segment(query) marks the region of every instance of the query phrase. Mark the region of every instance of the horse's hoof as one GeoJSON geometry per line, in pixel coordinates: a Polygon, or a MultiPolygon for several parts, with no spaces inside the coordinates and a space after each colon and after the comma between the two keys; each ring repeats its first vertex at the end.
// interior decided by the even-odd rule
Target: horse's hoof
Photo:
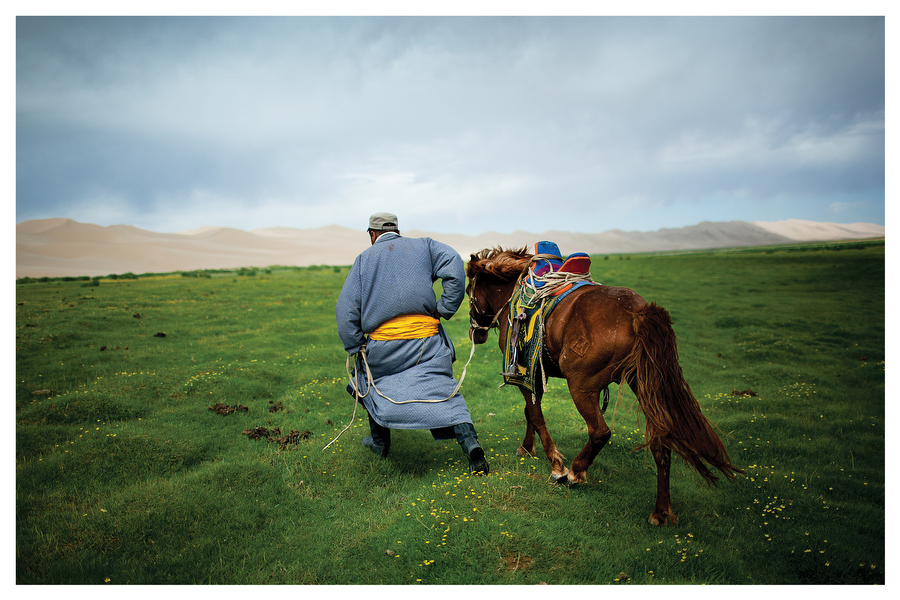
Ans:
{"type": "Polygon", "coordinates": [[[516,452],[518,456],[523,457],[533,457],[535,453],[527,451],[524,447],[520,446],[517,450],[516,452]]]}
{"type": "Polygon", "coordinates": [[[568,473],[565,473],[561,475],[551,474],[551,481],[554,483],[568,486],[569,484],[568,473]]]}
{"type": "Polygon", "coordinates": [[[677,524],[677,520],[673,512],[669,511],[658,512],[651,513],[648,519],[649,523],[655,526],[659,526],[666,525],[668,521],[673,524],[677,524]]]}

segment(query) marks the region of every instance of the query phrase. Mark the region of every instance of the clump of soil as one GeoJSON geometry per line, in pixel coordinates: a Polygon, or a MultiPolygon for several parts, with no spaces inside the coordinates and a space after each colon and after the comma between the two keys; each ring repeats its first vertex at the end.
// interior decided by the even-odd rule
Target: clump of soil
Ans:
{"type": "Polygon", "coordinates": [[[296,430],[291,430],[286,434],[282,434],[281,429],[277,427],[270,430],[261,426],[250,429],[246,429],[242,431],[242,435],[247,435],[249,439],[255,440],[263,438],[272,443],[277,443],[280,449],[285,449],[288,445],[296,447],[301,440],[305,440],[312,435],[311,431],[307,430],[302,433],[296,430]]]}
{"type": "Polygon", "coordinates": [[[532,557],[526,555],[516,554],[508,554],[501,558],[501,566],[505,571],[510,572],[521,570],[527,570],[531,565],[533,561],[532,557]]]}
{"type": "Polygon", "coordinates": [[[223,403],[217,403],[207,408],[212,411],[220,415],[228,415],[233,413],[237,411],[242,411],[246,412],[250,410],[247,406],[239,405],[230,406],[223,403]]]}
{"type": "Polygon", "coordinates": [[[758,394],[751,389],[746,389],[748,390],[738,391],[733,391],[732,394],[734,396],[745,396],[754,397],[758,395],[758,394]]]}
{"type": "Polygon", "coordinates": [[[264,427],[256,427],[252,429],[246,429],[242,431],[242,435],[247,435],[250,439],[255,440],[261,437],[268,438],[270,432],[264,427]]]}
{"type": "Polygon", "coordinates": [[[280,400],[276,402],[269,401],[270,406],[269,408],[269,412],[274,413],[279,411],[284,410],[284,408],[281,400],[280,400]]]}

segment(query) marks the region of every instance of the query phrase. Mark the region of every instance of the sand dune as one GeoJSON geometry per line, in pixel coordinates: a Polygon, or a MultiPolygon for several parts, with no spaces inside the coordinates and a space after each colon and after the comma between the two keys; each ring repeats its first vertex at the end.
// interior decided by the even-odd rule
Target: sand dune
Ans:
{"type": "Polygon", "coordinates": [[[755,222],[753,223],[772,232],[797,241],[818,241],[848,239],[877,238],[886,236],[884,226],[867,223],[841,224],[792,219],[778,222],[755,222]]]}
{"type": "MultiPolygon", "coordinates": [[[[206,227],[182,233],[157,233],[125,225],[105,227],[56,218],[23,222],[16,225],[16,277],[101,276],[111,274],[161,272],[249,267],[331,265],[349,265],[369,244],[365,232],[336,226],[308,229],[277,227],[248,231],[217,227],[206,227]]],[[[508,234],[488,232],[475,236],[406,230],[403,234],[412,237],[429,236],[451,245],[465,258],[485,247],[529,247],[539,240],[555,240],[563,253],[582,252],[593,254],[631,253],[777,244],[801,241],[821,241],[885,237],[885,227],[867,223],[843,224],[791,220],[775,222],[753,222],[704,223],[679,229],[663,229],[652,232],[630,232],[615,230],[599,233],[548,231],[540,234],[518,231],[508,234]]]]}

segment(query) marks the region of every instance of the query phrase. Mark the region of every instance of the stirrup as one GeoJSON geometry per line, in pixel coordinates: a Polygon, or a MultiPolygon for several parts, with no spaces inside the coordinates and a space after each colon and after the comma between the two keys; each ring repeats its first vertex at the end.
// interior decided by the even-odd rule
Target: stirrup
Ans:
{"type": "Polygon", "coordinates": [[[512,363],[508,365],[506,371],[499,373],[504,377],[524,381],[526,378],[526,374],[519,369],[523,367],[517,363],[512,363]]]}

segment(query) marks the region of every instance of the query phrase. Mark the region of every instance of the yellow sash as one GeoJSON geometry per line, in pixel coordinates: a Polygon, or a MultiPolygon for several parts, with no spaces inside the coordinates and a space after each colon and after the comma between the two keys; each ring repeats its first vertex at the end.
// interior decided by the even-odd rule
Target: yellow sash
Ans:
{"type": "Polygon", "coordinates": [[[439,320],[430,316],[418,314],[410,314],[396,317],[385,322],[369,334],[369,338],[375,340],[396,340],[419,339],[430,337],[438,333],[439,320]]]}

